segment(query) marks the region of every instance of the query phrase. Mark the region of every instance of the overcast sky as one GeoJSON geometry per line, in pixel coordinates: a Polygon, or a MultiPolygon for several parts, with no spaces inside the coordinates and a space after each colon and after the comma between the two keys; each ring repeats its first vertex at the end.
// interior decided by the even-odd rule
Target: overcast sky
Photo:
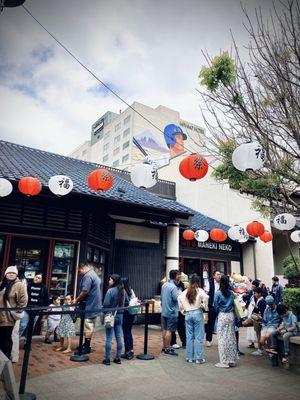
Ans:
{"type": "MultiPolygon", "coordinates": [[[[27,0],[25,4],[38,20],[43,24],[90,68],[129,103],[136,101],[155,107],[160,104],[167,106],[180,112],[182,118],[203,126],[199,105],[199,98],[196,92],[199,71],[204,62],[201,50],[207,50],[210,55],[220,54],[220,50],[231,50],[230,28],[241,47],[249,42],[243,24],[244,19],[239,0],[59,0],[27,0]]],[[[67,154],[90,136],[90,125],[107,110],[116,112],[127,107],[111,95],[64,51],[53,40],[21,7],[4,10],[0,18],[0,138],[9,141],[63,154],[67,154]]],[[[258,5],[267,11],[272,5],[272,0],[246,0],[245,4],[251,14],[258,5]]]]}

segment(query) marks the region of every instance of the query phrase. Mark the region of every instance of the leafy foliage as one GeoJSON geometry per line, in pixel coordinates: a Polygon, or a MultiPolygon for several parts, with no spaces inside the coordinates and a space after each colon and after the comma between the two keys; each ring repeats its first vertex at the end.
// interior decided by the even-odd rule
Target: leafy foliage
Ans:
{"type": "Polygon", "coordinates": [[[294,314],[299,315],[300,313],[300,288],[285,288],[283,291],[283,304],[285,304],[290,310],[294,312],[294,314]]]}
{"type": "Polygon", "coordinates": [[[233,60],[229,56],[227,52],[226,52],[221,55],[214,57],[211,63],[211,66],[207,67],[202,67],[199,76],[201,79],[201,83],[206,86],[209,90],[213,92],[218,88],[221,82],[225,86],[227,86],[235,80],[235,65],[233,60]]]}
{"type": "Polygon", "coordinates": [[[292,257],[290,255],[283,260],[283,268],[284,276],[286,279],[290,279],[292,280],[296,278],[300,275],[300,256],[294,256],[295,262],[296,260],[296,266],[292,257]]]}

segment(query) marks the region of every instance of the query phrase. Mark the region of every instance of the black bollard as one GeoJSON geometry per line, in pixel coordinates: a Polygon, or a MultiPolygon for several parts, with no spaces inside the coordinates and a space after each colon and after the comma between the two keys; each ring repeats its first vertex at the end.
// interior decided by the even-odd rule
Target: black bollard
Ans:
{"type": "Polygon", "coordinates": [[[22,368],[20,383],[19,390],[19,396],[20,400],[34,400],[36,399],[36,395],[32,393],[25,392],[27,374],[30,355],[32,339],[33,331],[34,326],[35,312],[30,310],[31,311],[27,311],[29,314],[29,322],[27,328],[27,337],[26,341],[23,361],[22,368]]]}
{"type": "MultiPolygon", "coordinates": [[[[85,312],[81,312],[83,313],[80,313],[80,333],[78,351],[69,357],[71,361],[80,362],[84,362],[89,360],[89,356],[86,354],[82,354],[83,342],[84,328],[85,312]]],[[[82,304],[81,307],[82,310],[86,309],[85,308],[85,304],[82,304]]]]}
{"type": "Polygon", "coordinates": [[[149,315],[149,303],[145,303],[145,309],[146,307],[145,314],[145,319],[144,338],[144,354],[137,355],[136,359],[147,360],[153,360],[154,358],[154,356],[149,354],[147,354],[148,348],[148,333],[149,315]]]}

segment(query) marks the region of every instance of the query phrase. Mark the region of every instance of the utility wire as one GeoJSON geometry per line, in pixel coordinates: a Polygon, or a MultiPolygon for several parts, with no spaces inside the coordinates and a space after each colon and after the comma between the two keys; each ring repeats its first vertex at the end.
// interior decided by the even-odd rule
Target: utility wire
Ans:
{"type": "MultiPolygon", "coordinates": [[[[165,132],[156,125],[141,113],[132,106],[117,93],[112,89],[102,80],[90,69],[71,52],[67,47],[48,30],[34,15],[30,12],[26,6],[22,5],[23,9],[27,12],[27,14],[33,18],[37,24],[53,38],[74,60],[78,63],[90,74],[101,84],[110,92],[137,114],[157,130],[165,135],[165,132]]],[[[185,147],[190,153],[196,152],[185,147]]],[[[167,135],[168,136],[171,138],[171,136],[167,135]]]]}

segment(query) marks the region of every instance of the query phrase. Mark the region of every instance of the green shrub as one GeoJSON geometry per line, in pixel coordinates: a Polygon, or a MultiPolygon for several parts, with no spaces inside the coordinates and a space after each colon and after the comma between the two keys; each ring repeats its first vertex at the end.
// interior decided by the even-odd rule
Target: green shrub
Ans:
{"type": "Polygon", "coordinates": [[[282,301],[290,310],[294,312],[294,314],[299,315],[300,313],[300,288],[287,288],[283,289],[283,297],[282,301]]]}
{"type": "Polygon", "coordinates": [[[287,256],[283,261],[283,269],[284,277],[287,279],[294,279],[298,277],[300,273],[300,256],[296,256],[295,254],[294,258],[296,262],[297,266],[296,266],[292,256],[287,256]]]}
{"type": "MultiPolygon", "coordinates": [[[[235,71],[236,70],[234,62],[229,56],[227,52],[226,52],[221,55],[214,57],[210,67],[202,67],[199,76],[201,80],[201,84],[207,87],[207,89],[213,92],[217,90],[221,82],[224,86],[228,86],[235,81],[236,76],[235,71]]],[[[239,96],[237,101],[242,101],[241,95],[239,96]]]]}

